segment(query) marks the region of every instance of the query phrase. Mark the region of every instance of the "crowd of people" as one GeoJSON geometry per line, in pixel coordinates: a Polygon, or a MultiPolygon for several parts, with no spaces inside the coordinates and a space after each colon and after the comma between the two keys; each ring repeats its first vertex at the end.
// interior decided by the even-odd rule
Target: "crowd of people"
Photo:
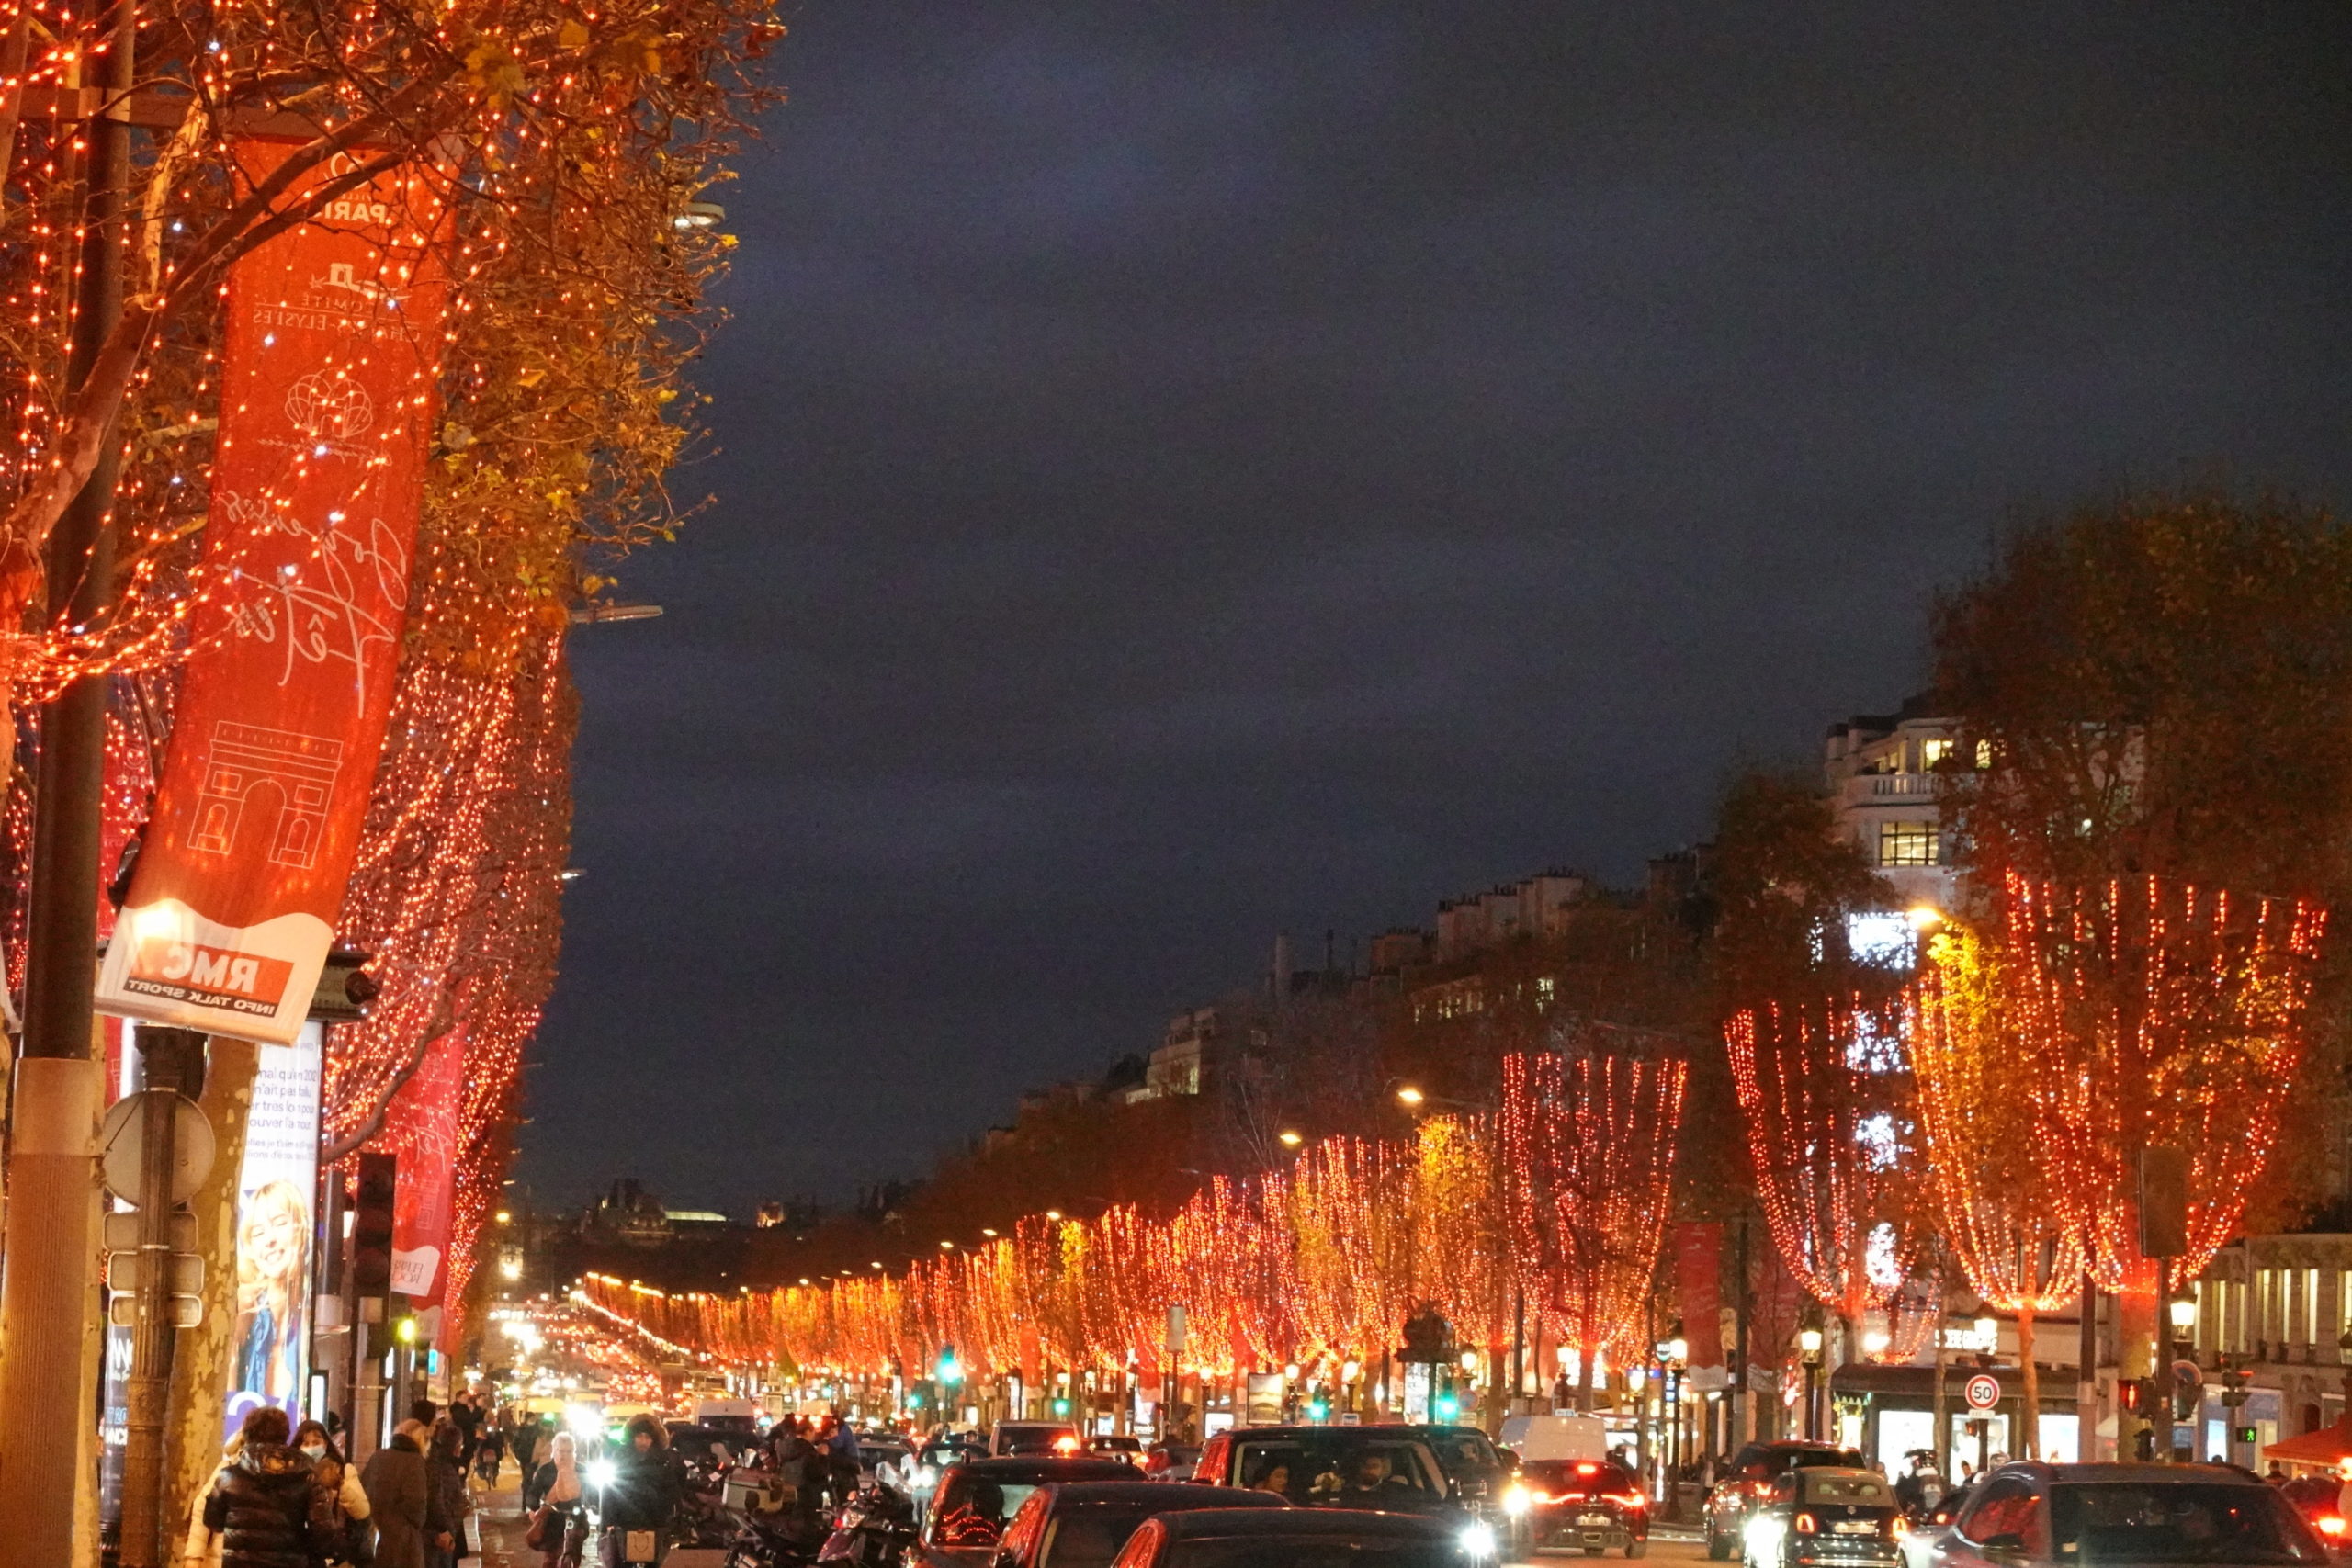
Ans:
{"type": "Polygon", "coordinates": [[[519,1423],[493,1420],[487,1394],[466,1390],[444,1410],[428,1400],[414,1401],[388,1442],[359,1467],[349,1462],[330,1427],[311,1419],[295,1426],[284,1410],[265,1404],[249,1410],[193,1509],[182,1560],[188,1568],[452,1568],[477,1550],[469,1529],[473,1508],[469,1475],[492,1482],[519,1423]]]}

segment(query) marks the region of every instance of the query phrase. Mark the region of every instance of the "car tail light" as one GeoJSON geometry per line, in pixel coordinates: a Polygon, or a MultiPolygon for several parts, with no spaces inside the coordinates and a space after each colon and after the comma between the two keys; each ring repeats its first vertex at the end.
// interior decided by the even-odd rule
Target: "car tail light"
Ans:
{"type": "Polygon", "coordinates": [[[2341,1538],[2346,1533],[2346,1521],[2343,1517],[2330,1514],[2320,1517],[2316,1521],[2317,1528],[2322,1534],[2332,1539],[2341,1538]]]}
{"type": "Polygon", "coordinates": [[[1630,1508],[1641,1508],[1646,1506],[1646,1497],[1641,1491],[1636,1491],[1625,1494],[1607,1495],[1607,1500],[1630,1508]]]}
{"type": "Polygon", "coordinates": [[[1815,1534],[1819,1526],[1815,1517],[1808,1512],[1798,1512],[1794,1517],[1793,1528],[1797,1534],[1815,1534]]]}
{"type": "Polygon", "coordinates": [[[1597,1474],[1600,1469],[1599,1463],[1590,1461],[1579,1461],[1575,1468],[1576,1473],[1581,1476],[1588,1476],[1597,1474]]]}
{"type": "Polygon", "coordinates": [[[1907,1520],[1902,1515],[1894,1515],[1890,1517],[1890,1532],[1893,1537],[1899,1539],[1908,1534],[1909,1528],[1907,1520]]]}

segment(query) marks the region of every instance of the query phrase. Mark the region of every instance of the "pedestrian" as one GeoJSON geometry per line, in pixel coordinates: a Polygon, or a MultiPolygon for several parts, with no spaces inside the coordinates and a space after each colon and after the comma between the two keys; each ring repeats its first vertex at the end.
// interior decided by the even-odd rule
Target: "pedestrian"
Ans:
{"type": "Polygon", "coordinates": [[[466,1469],[469,1472],[473,1466],[480,1437],[481,1413],[479,1403],[481,1396],[479,1390],[469,1388],[458,1392],[453,1398],[448,1413],[449,1417],[457,1423],[463,1436],[462,1459],[466,1469]]]}
{"type": "Polygon", "coordinates": [[[467,1539],[467,1518],[471,1505],[467,1488],[463,1430],[455,1420],[444,1419],[431,1430],[426,1455],[427,1506],[424,1530],[428,1568],[454,1568],[458,1560],[472,1553],[467,1539]]]}
{"type": "Polygon", "coordinates": [[[242,1446],[235,1459],[218,1470],[203,1504],[202,1523],[209,1537],[206,1552],[217,1542],[221,1568],[308,1568],[337,1545],[338,1519],[333,1497],[319,1481],[309,1460],[288,1444],[291,1425],[286,1412],[273,1405],[259,1405],[248,1412],[241,1427],[242,1446]]]}
{"type": "Polygon", "coordinates": [[[836,1500],[845,1505],[857,1491],[862,1476],[862,1457],[855,1430],[845,1416],[837,1418],[830,1449],[831,1468],[833,1473],[836,1500]]]}
{"type": "Polygon", "coordinates": [[[662,1562],[668,1553],[670,1528],[684,1494],[683,1477],[660,1421],[646,1413],[630,1417],[624,1432],[624,1445],[614,1457],[614,1474],[601,1490],[598,1512],[601,1526],[600,1560],[602,1568],[624,1568],[630,1563],[662,1562]]]}
{"type": "Polygon", "coordinates": [[[413,1420],[399,1424],[389,1444],[369,1458],[361,1477],[377,1532],[376,1568],[426,1568],[424,1529],[427,1513],[427,1481],[420,1429],[413,1420]]]}
{"type": "Polygon", "coordinates": [[[550,1457],[537,1478],[537,1488],[543,1501],[532,1515],[532,1530],[542,1552],[542,1568],[557,1568],[579,1562],[587,1528],[585,1490],[577,1465],[575,1438],[564,1432],[553,1438],[550,1457]]]}
{"type": "Polygon", "coordinates": [[[370,1506],[356,1469],[345,1461],[322,1423],[306,1419],[294,1432],[293,1446],[310,1461],[322,1486],[336,1500],[338,1549],[328,1551],[328,1562],[359,1564],[372,1561],[372,1526],[368,1523],[370,1506]]]}
{"type": "Polygon", "coordinates": [[[494,1487],[499,1480],[506,1441],[506,1431],[503,1425],[495,1421],[483,1422],[478,1439],[477,1457],[473,1471],[483,1485],[494,1487]]]}

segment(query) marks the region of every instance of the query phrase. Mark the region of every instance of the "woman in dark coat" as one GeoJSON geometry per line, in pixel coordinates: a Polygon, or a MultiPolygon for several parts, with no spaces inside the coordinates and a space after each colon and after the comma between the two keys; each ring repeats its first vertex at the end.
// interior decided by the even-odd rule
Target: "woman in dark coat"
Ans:
{"type": "Polygon", "coordinates": [[[203,1524],[221,1541],[223,1568],[309,1568],[343,1544],[334,1498],[320,1483],[308,1458],[288,1445],[291,1424],[284,1411],[266,1404],[248,1412],[242,1426],[243,1448],[236,1459],[219,1471],[204,1505],[203,1524]]]}
{"type": "Polygon", "coordinates": [[[427,1516],[424,1526],[430,1568],[450,1568],[469,1551],[466,1534],[466,1518],[471,1508],[466,1478],[465,1433],[458,1424],[445,1417],[433,1427],[426,1459],[427,1516]]]}
{"type": "Polygon", "coordinates": [[[626,1537],[631,1532],[650,1531],[655,1539],[654,1562],[663,1560],[669,1548],[670,1527],[684,1496],[684,1471],[669,1449],[662,1423],[648,1414],[632,1416],[624,1431],[624,1446],[614,1455],[615,1475],[602,1489],[599,1508],[604,1568],[617,1568],[631,1560],[625,1555],[626,1537]]]}
{"type": "Polygon", "coordinates": [[[401,1422],[390,1443],[368,1458],[362,1477],[377,1531],[376,1568],[426,1568],[424,1529],[427,1515],[427,1483],[423,1451],[417,1440],[421,1428],[413,1421],[401,1422]]]}

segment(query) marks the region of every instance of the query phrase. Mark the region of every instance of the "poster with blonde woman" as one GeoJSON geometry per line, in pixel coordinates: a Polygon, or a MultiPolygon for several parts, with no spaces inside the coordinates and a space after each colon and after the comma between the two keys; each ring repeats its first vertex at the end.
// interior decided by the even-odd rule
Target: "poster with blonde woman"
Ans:
{"type": "Polygon", "coordinates": [[[313,1024],[292,1047],[262,1047],[240,1178],[235,1254],[236,1292],[225,1428],[237,1430],[246,1412],[261,1404],[276,1405],[295,1418],[321,1414],[301,1409],[307,1380],[315,1226],[316,1152],[319,1139],[320,1036],[313,1024]]]}

